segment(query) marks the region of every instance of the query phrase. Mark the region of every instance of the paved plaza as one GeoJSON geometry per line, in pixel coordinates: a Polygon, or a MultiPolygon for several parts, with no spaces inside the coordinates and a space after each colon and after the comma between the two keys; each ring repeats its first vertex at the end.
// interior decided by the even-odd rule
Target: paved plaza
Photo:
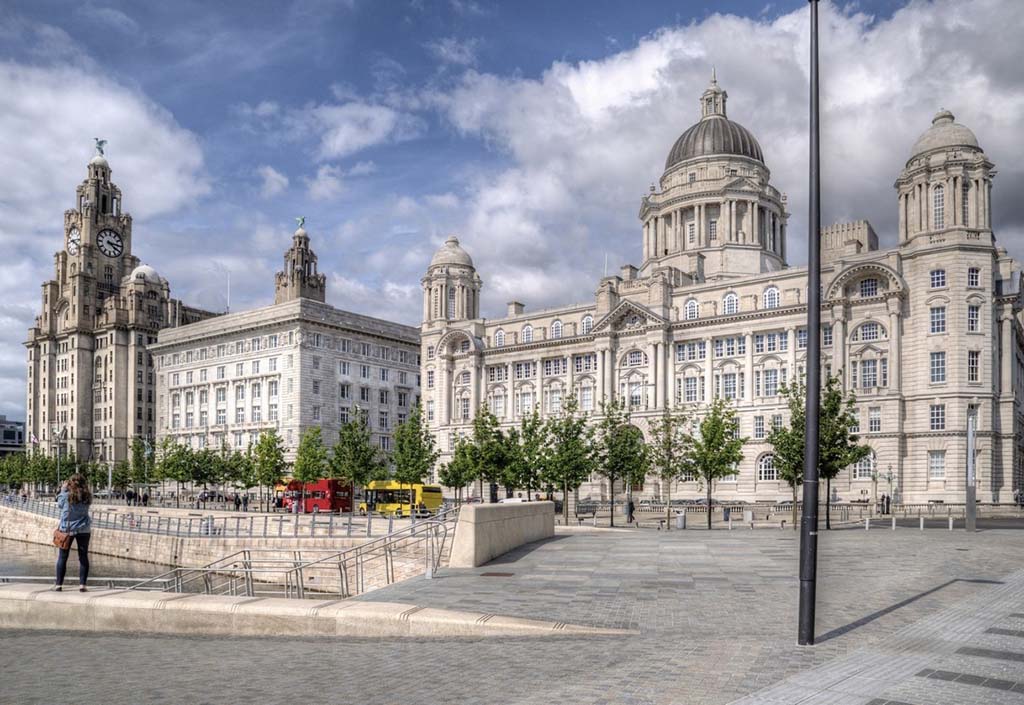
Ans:
{"type": "Polygon", "coordinates": [[[395,639],[383,640],[244,639],[98,635],[51,632],[0,632],[0,701],[22,703],[180,703],[500,703],[717,704],[820,703],[942,705],[954,703],[1024,704],[1024,568],[1020,531],[988,530],[971,536],[939,529],[822,532],[818,616],[819,645],[810,649],[795,646],[797,540],[794,532],[780,530],[689,532],[562,530],[554,539],[522,548],[480,569],[445,570],[435,580],[415,579],[359,597],[639,630],[633,637],[460,640],[395,639]]]}

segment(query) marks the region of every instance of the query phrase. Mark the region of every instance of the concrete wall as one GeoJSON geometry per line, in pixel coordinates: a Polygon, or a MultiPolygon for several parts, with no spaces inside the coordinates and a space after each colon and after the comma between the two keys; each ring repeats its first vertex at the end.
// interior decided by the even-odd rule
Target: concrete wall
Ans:
{"type": "Polygon", "coordinates": [[[473,567],[480,566],[522,545],[554,536],[554,502],[524,502],[520,503],[470,505],[461,507],[450,558],[450,567],[473,567]]]}
{"type": "MultiPolygon", "coordinates": [[[[310,549],[322,549],[339,550],[364,543],[367,538],[287,537],[252,537],[185,537],[108,529],[94,529],[90,543],[90,553],[119,557],[164,565],[193,567],[207,564],[244,548],[297,550],[310,549]]],[[[56,526],[56,519],[18,510],[0,505],[0,538],[10,539],[51,546],[53,530],[56,526]]]]}

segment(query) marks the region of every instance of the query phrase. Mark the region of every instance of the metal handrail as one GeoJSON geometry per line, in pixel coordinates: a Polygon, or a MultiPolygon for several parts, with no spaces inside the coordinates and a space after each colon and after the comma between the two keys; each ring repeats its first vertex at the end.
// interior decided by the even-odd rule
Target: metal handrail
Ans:
{"type": "Polygon", "coordinates": [[[128,587],[134,590],[156,589],[156,585],[172,586],[167,591],[186,592],[199,583],[203,593],[254,596],[258,594],[278,594],[282,588],[286,597],[302,598],[311,595],[335,594],[344,597],[365,592],[372,583],[392,584],[397,578],[395,555],[414,554],[417,546],[423,546],[424,571],[430,576],[441,566],[446,548],[450,551],[448,534],[457,517],[458,508],[451,508],[431,519],[423,520],[387,535],[360,545],[339,551],[335,549],[296,549],[283,556],[280,549],[242,549],[198,568],[176,568],[128,587]],[[307,583],[336,574],[338,583],[333,591],[322,579],[310,588],[307,583]],[[370,562],[382,560],[382,577],[374,573],[370,562]],[[270,589],[276,583],[278,590],[270,589]]]}
{"type": "MultiPolygon", "coordinates": [[[[326,513],[239,513],[231,515],[219,515],[196,513],[185,515],[162,515],[156,510],[139,507],[125,507],[121,509],[93,509],[90,513],[93,528],[203,539],[210,538],[327,538],[372,536],[374,526],[383,526],[386,520],[387,533],[391,533],[395,518],[373,513],[357,520],[353,513],[340,514],[326,513]]],[[[0,497],[0,506],[53,518],[59,517],[59,510],[55,502],[7,494],[0,497]]],[[[412,522],[422,519],[413,516],[412,522]]]]}

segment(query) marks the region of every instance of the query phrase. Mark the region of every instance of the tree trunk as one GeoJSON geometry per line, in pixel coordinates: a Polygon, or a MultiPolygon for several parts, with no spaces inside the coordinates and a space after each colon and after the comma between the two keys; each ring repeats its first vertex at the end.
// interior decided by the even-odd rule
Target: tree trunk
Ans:
{"type": "Polygon", "coordinates": [[[671,530],[671,481],[667,482],[666,501],[666,530],[671,530]]]}
{"type": "Polygon", "coordinates": [[[609,477],[610,494],[609,492],[610,500],[610,528],[614,528],[614,477],[609,477]]]}
{"type": "Polygon", "coordinates": [[[565,479],[563,485],[563,524],[568,526],[568,519],[569,515],[568,506],[568,481],[569,480],[565,479]]]}
{"type": "Polygon", "coordinates": [[[831,504],[830,485],[830,478],[826,478],[826,529],[829,530],[831,529],[830,520],[830,508],[831,504]]]}
{"type": "Polygon", "coordinates": [[[709,478],[707,485],[707,528],[710,530],[712,527],[712,483],[709,478]]]}
{"type": "Polygon", "coordinates": [[[792,487],[793,503],[792,501],[792,527],[794,531],[796,531],[798,522],[797,496],[797,488],[796,484],[793,484],[792,487]]]}

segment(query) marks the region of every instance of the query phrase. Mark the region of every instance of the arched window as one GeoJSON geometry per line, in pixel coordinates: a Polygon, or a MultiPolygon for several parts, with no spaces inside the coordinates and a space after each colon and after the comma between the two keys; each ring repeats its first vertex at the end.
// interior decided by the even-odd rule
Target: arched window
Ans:
{"type": "Polygon", "coordinates": [[[875,455],[873,450],[869,455],[863,458],[853,466],[853,479],[871,479],[875,468],[875,455]]]}
{"type": "Polygon", "coordinates": [[[456,297],[456,293],[454,288],[449,287],[447,301],[447,318],[451,320],[455,319],[456,297]]]}
{"type": "Polygon", "coordinates": [[[582,330],[583,334],[587,334],[591,333],[593,326],[593,317],[587,314],[582,320],[582,330]]]}
{"type": "Polygon", "coordinates": [[[561,322],[557,320],[552,323],[551,328],[551,333],[553,339],[561,338],[563,333],[563,326],[561,322]]]}
{"type": "Polygon", "coordinates": [[[739,303],[737,295],[733,293],[728,293],[723,300],[723,315],[730,315],[738,313],[739,303]]]}
{"type": "Polygon", "coordinates": [[[944,227],[944,187],[941,185],[936,185],[933,190],[933,229],[939,229],[944,227]]]}
{"type": "Polygon", "coordinates": [[[699,318],[699,303],[695,299],[691,299],[686,303],[685,310],[685,316],[686,320],[695,320],[699,318]]]}
{"type": "Polygon", "coordinates": [[[505,345],[505,334],[503,330],[498,330],[495,334],[494,339],[496,347],[501,347],[505,345]]]}
{"type": "Polygon", "coordinates": [[[522,329],[522,343],[528,343],[532,342],[533,338],[533,330],[531,325],[527,324],[522,329]]]}
{"type": "Polygon", "coordinates": [[[778,307],[780,304],[780,293],[777,287],[769,287],[764,291],[763,298],[764,309],[770,309],[778,307]]]}
{"type": "Polygon", "coordinates": [[[774,460],[774,455],[770,454],[766,454],[759,459],[757,467],[758,477],[758,481],[778,481],[778,474],[774,460]]]}
{"type": "Polygon", "coordinates": [[[470,372],[466,371],[460,372],[458,384],[463,385],[468,385],[470,382],[470,372]]]}
{"type": "Polygon", "coordinates": [[[645,365],[647,364],[647,356],[643,351],[637,350],[632,350],[627,354],[626,361],[626,365],[630,367],[635,367],[645,365]]]}

